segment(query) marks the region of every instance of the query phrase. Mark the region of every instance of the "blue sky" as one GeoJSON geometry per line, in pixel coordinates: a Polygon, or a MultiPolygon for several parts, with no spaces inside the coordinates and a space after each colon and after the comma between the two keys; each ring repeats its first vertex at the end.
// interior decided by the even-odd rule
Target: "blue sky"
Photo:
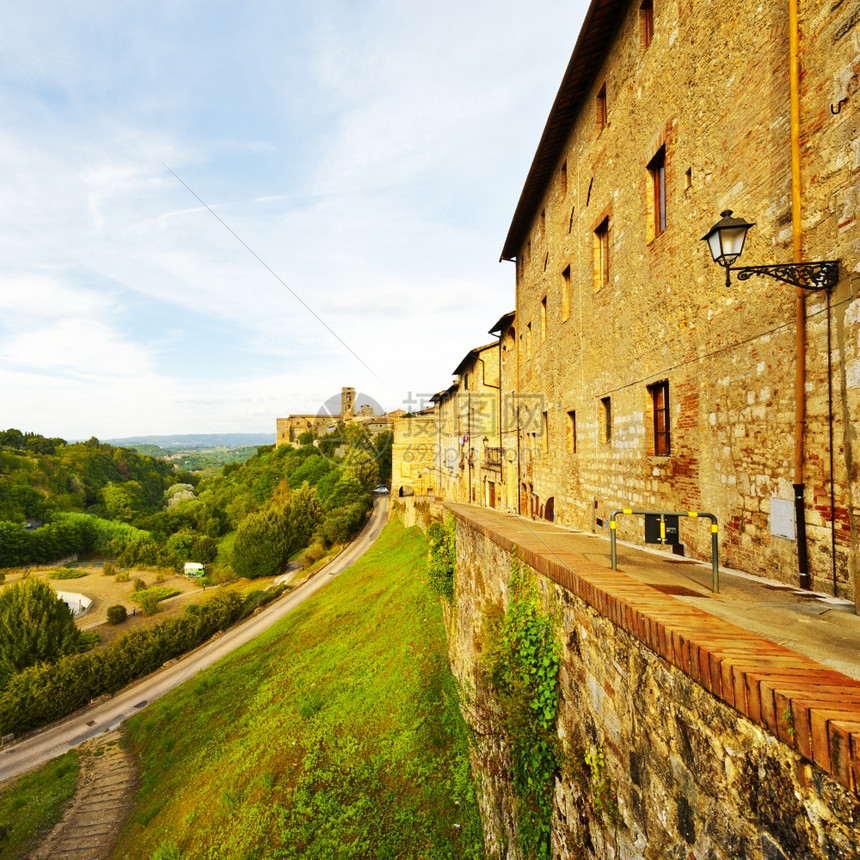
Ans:
{"type": "Polygon", "coordinates": [[[513,265],[497,261],[522,185],[587,8],[585,0],[518,2],[277,2],[5,2],[0,50],[0,425],[71,439],[172,433],[273,432],[277,415],[313,411],[346,384],[395,410],[411,393],[429,394],[450,384],[450,372],[469,349],[488,341],[487,329],[514,304],[513,265]],[[287,286],[282,285],[232,234],[238,235],[287,286]]]}

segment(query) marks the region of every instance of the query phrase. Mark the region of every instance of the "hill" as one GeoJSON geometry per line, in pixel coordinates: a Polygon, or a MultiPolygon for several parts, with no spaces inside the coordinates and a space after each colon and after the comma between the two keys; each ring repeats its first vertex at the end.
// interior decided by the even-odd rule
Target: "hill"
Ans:
{"type": "Polygon", "coordinates": [[[275,433],[222,433],[220,434],[186,434],[137,436],[104,440],[115,445],[125,447],[135,447],[143,445],[151,445],[168,450],[203,450],[221,447],[236,448],[275,444],[275,433]]]}
{"type": "Polygon", "coordinates": [[[482,828],[470,777],[467,732],[458,708],[456,686],[448,667],[441,607],[426,582],[426,542],[421,532],[393,523],[386,528],[366,556],[262,636],[153,705],[129,723],[126,737],[142,761],[141,791],[115,856],[242,858],[373,858],[384,857],[481,858],[482,828]]]}

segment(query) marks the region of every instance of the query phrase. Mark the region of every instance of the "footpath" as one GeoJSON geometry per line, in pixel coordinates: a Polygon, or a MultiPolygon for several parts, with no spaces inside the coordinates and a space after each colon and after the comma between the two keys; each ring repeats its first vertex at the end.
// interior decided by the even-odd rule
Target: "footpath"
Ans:
{"type": "Polygon", "coordinates": [[[779,582],[720,568],[720,593],[713,593],[711,564],[617,542],[617,571],[611,570],[609,538],[472,505],[446,503],[447,508],[503,548],[516,551],[526,563],[569,590],[725,701],[829,772],[845,786],[860,794],[860,620],[852,603],[821,593],[801,590],[779,582]],[[782,716],[789,710],[794,722],[789,729],[782,716]]]}

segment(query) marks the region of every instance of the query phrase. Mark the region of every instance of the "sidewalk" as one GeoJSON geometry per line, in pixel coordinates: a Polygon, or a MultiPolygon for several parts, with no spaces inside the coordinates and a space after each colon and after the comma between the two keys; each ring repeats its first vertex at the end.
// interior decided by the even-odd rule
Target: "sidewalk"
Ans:
{"type": "MultiPolygon", "coordinates": [[[[856,680],[860,680],[860,620],[853,603],[817,592],[800,590],[782,583],[720,567],[720,593],[712,594],[712,564],[672,555],[662,550],[644,548],[617,541],[618,571],[667,595],[834,669],[856,680]]],[[[547,550],[580,557],[595,567],[606,569],[607,579],[612,579],[609,534],[575,531],[542,521],[468,505],[448,505],[453,509],[468,511],[471,518],[479,517],[501,530],[513,529],[539,540],[547,550]]]]}

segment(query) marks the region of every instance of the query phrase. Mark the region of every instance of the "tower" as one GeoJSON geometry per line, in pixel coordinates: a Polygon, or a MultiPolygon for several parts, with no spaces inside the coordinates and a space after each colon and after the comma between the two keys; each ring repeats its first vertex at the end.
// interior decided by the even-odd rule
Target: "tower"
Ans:
{"type": "Polygon", "coordinates": [[[355,389],[350,387],[343,387],[341,397],[341,418],[344,422],[353,420],[355,411],[355,389]]]}

